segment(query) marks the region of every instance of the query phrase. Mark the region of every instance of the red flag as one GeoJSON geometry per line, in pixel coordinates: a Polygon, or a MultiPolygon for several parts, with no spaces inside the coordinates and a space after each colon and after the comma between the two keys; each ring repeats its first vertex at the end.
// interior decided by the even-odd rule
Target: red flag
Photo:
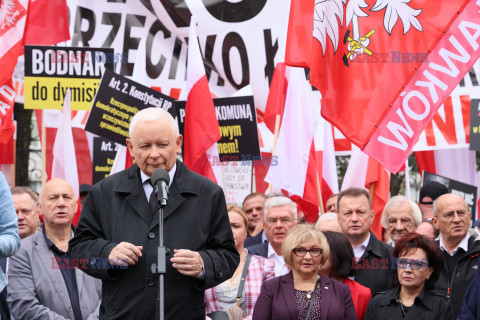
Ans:
{"type": "Polygon", "coordinates": [[[70,39],[68,11],[66,0],[30,0],[29,3],[25,33],[23,44],[28,45],[53,45],[70,39]]]}
{"type": "Polygon", "coordinates": [[[264,115],[263,120],[271,132],[275,134],[275,128],[276,120],[277,116],[282,116],[283,114],[288,85],[286,74],[286,67],[285,63],[278,63],[275,69],[270,87],[264,115]]]}
{"type": "Polygon", "coordinates": [[[390,175],[381,164],[370,157],[368,164],[367,173],[365,183],[365,187],[370,190],[372,199],[372,209],[374,210],[375,214],[374,220],[370,228],[373,234],[379,239],[383,239],[383,227],[381,223],[381,219],[385,205],[388,202],[390,190],[390,175]]]}
{"type": "Polygon", "coordinates": [[[312,52],[312,36],[314,11],[315,1],[313,0],[292,0],[291,4],[288,29],[287,34],[287,39],[285,55],[285,61],[287,65],[292,66],[309,68],[312,52]]]}
{"type": "MultiPolygon", "coordinates": [[[[339,129],[344,135],[365,152],[376,159],[392,172],[397,172],[410,153],[414,143],[424,128],[440,106],[480,55],[478,42],[480,27],[476,22],[480,20],[480,4],[472,0],[454,1],[443,1],[441,5],[431,1],[377,1],[373,6],[363,1],[351,1],[334,0],[315,2],[313,39],[310,82],[322,92],[323,106],[322,115],[339,129]]],[[[292,6],[298,2],[293,1],[292,6]]]]}
{"type": "Polygon", "coordinates": [[[7,144],[12,138],[15,131],[15,126],[13,120],[13,112],[15,97],[15,92],[13,88],[12,80],[8,79],[4,84],[0,86],[0,144],[7,144]]]}
{"type": "Polygon", "coordinates": [[[188,56],[187,79],[187,87],[188,95],[185,110],[185,118],[184,133],[185,137],[184,150],[184,162],[190,170],[194,171],[210,179],[215,182],[221,182],[220,176],[214,172],[214,169],[220,169],[220,167],[212,167],[210,160],[219,163],[218,151],[216,142],[221,138],[220,130],[208,84],[195,30],[196,26],[195,17],[193,15],[190,26],[188,56]]]}

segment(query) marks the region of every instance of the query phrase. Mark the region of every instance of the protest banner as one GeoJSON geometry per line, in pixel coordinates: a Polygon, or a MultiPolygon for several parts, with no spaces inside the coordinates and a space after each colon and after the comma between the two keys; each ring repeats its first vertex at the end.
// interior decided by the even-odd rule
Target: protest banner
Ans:
{"type": "MultiPolygon", "coordinates": [[[[220,162],[260,160],[260,151],[257,127],[255,107],[252,95],[240,97],[217,98],[213,99],[217,118],[219,124],[222,138],[217,142],[220,162]]],[[[183,134],[185,111],[185,101],[176,101],[176,108],[178,111],[178,120],[180,133],[183,134]]],[[[218,159],[211,159],[215,161],[218,159]]]]}
{"type": "Polygon", "coordinates": [[[173,104],[175,100],[161,93],[136,82],[128,79],[109,70],[106,70],[101,82],[90,112],[89,117],[85,126],[85,130],[120,144],[126,145],[125,139],[128,138],[129,125],[132,118],[138,111],[150,107],[156,107],[166,109],[174,118],[177,114],[173,104]]]}
{"type": "Polygon", "coordinates": [[[252,166],[241,162],[233,162],[228,166],[223,167],[224,173],[224,181],[223,185],[225,192],[226,199],[227,203],[231,203],[242,204],[246,196],[251,193],[252,187],[252,166]]]}
{"type": "Polygon", "coordinates": [[[92,184],[94,184],[109,176],[111,169],[115,159],[116,153],[120,145],[106,139],[99,137],[93,137],[93,163],[92,180],[92,184]]]}
{"type": "Polygon", "coordinates": [[[89,110],[96,93],[98,85],[105,69],[113,69],[114,56],[113,49],[105,48],[86,48],[43,46],[25,46],[25,61],[24,96],[26,109],[61,109],[64,95],[68,87],[71,91],[71,110],[89,110]]]}
{"type": "Polygon", "coordinates": [[[468,209],[471,213],[471,218],[474,222],[477,218],[476,208],[477,206],[477,187],[473,185],[468,184],[455,180],[425,171],[423,173],[423,185],[431,181],[436,181],[446,186],[451,193],[456,194],[462,197],[465,201],[467,205],[468,209]]]}

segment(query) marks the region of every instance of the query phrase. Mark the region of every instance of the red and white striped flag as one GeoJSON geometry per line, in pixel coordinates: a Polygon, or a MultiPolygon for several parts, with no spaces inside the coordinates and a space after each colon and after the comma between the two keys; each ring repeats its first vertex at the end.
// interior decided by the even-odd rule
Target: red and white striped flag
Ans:
{"type": "Polygon", "coordinates": [[[79,196],[79,187],[77,166],[71,122],[71,110],[70,106],[71,100],[71,96],[70,89],[67,89],[66,94],[64,98],[63,109],[60,122],[57,131],[53,148],[53,160],[51,178],[61,178],[67,181],[72,186],[77,200],[79,196]]]}
{"type": "Polygon", "coordinates": [[[304,70],[300,68],[290,68],[290,72],[288,80],[288,86],[282,124],[280,129],[275,152],[276,161],[271,165],[265,180],[273,185],[286,191],[291,195],[296,195],[300,199],[305,202],[301,208],[304,209],[306,219],[310,222],[314,222],[318,217],[318,202],[317,184],[318,174],[314,140],[314,132],[317,121],[314,120],[319,119],[319,111],[312,108],[310,97],[311,91],[305,76],[304,70]],[[305,206],[308,202],[315,211],[305,210],[305,206]]]}
{"type": "Polygon", "coordinates": [[[220,130],[207,80],[196,33],[196,17],[192,15],[189,34],[189,42],[187,64],[187,98],[185,110],[184,139],[184,162],[189,169],[198,173],[221,185],[222,181],[221,174],[221,166],[211,166],[210,159],[218,163],[219,158],[217,146],[217,142],[221,137],[220,130]]]}

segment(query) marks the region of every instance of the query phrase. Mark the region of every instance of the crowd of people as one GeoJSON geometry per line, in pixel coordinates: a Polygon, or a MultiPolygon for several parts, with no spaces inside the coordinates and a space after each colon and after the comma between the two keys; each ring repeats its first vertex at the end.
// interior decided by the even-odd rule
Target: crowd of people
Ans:
{"type": "Polygon", "coordinates": [[[282,193],[252,193],[245,198],[242,205],[226,204],[222,189],[209,180],[190,171],[176,156],[181,150],[182,140],[170,115],[160,109],[144,109],[132,118],[127,146],[137,162],[133,166],[82,191],[82,212],[76,228],[71,224],[77,208],[77,200],[69,183],[61,179],[48,180],[39,194],[27,187],[9,187],[0,172],[0,303],[1,319],[29,320],[34,319],[156,319],[158,315],[158,271],[151,266],[157,263],[159,228],[158,206],[150,178],[155,168],[164,168],[169,174],[169,200],[164,212],[165,266],[165,319],[171,319],[433,319],[480,319],[480,242],[475,231],[470,228],[471,214],[464,199],[437,182],[426,183],[421,190],[418,204],[402,196],[392,196],[382,212],[373,212],[369,191],[359,188],[349,188],[327,199],[326,210],[314,225],[307,223],[296,203],[282,193]],[[378,213],[385,231],[383,239],[377,238],[370,229],[378,213]]]}

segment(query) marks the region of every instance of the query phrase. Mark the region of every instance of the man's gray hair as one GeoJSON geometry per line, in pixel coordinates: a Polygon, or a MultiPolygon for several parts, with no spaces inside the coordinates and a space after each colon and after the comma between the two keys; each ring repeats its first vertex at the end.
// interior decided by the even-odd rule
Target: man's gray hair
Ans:
{"type": "Polygon", "coordinates": [[[386,205],[385,205],[381,219],[381,223],[384,228],[386,229],[388,228],[387,217],[387,211],[391,208],[399,207],[406,203],[410,204],[410,205],[412,209],[415,226],[419,226],[422,221],[422,214],[420,209],[418,205],[414,202],[403,196],[395,196],[391,198],[390,198],[386,205]]]}
{"type": "Polygon", "coordinates": [[[332,220],[338,220],[338,215],[334,212],[327,212],[323,214],[322,214],[317,221],[316,226],[317,228],[321,221],[332,220]]]}
{"type": "Polygon", "coordinates": [[[269,197],[268,198],[266,197],[263,205],[264,215],[264,221],[268,220],[267,219],[268,213],[268,209],[273,208],[271,207],[276,207],[288,205],[291,207],[291,212],[293,216],[295,221],[298,219],[297,214],[297,207],[295,203],[289,198],[282,194],[281,195],[269,197]]]}
{"type": "Polygon", "coordinates": [[[161,108],[150,107],[139,111],[139,112],[134,115],[130,123],[129,130],[129,136],[131,140],[134,130],[135,126],[138,121],[151,121],[160,119],[164,119],[168,122],[172,129],[177,136],[179,133],[178,128],[174,118],[173,118],[169,112],[161,108]]]}

